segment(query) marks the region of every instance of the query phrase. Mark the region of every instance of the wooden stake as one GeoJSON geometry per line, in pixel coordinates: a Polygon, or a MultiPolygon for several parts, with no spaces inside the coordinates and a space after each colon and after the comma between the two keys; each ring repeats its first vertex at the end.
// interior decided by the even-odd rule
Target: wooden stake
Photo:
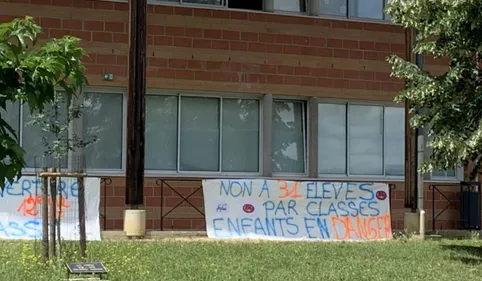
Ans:
{"type": "MultiPolygon", "coordinates": [[[[49,259],[49,240],[48,231],[49,219],[48,212],[49,214],[48,207],[48,178],[46,177],[42,177],[42,242],[43,250],[42,255],[45,262],[49,259]]],[[[46,168],[43,168],[44,173],[46,170],[46,168]]]]}
{"type": "MultiPolygon", "coordinates": [[[[50,209],[49,215],[50,227],[49,231],[50,233],[50,237],[49,241],[50,245],[50,257],[52,257],[56,256],[56,194],[57,196],[56,189],[56,180],[53,176],[50,179],[50,190],[51,204],[49,205],[50,209]]],[[[49,172],[55,172],[54,168],[49,168],[49,172]]]]}

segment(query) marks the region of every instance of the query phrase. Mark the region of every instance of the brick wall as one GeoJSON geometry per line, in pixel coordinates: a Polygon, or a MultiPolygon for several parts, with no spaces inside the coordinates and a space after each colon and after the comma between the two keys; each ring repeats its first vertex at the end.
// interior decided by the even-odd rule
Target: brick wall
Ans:
{"type": "MultiPolygon", "coordinates": [[[[163,230],[176,229],[188,229],[201,230],[205,229],[204,217],[196,209],[204,213],[203,195],[200,180],[146,178],[145,187],[145,204],[139,207],[147,212],[147,229],[160,229],[162,225],[163,230]],[[181,195],[185,198],[189,196],[188,200],[179,205],[183,201],[181,195]],[[173,189],[179,193],[174,192],[173,189]]],[[[460,222],[459,203],[460,190],[458,184],[430,183],[424,183],[424,209],[426,213],[426,229],[431,230],[433,226],[433,202],[435,202],[436,229],[457,229],[460,222]],[[433,185],[439,190],[433,195],[433,185]],[[452,201],[451,205],[443,196],[452,201]],[[438,214],[449,205],[445,212],[438,214]],[[434,195],[435,200],[431,201],[434,195]]],[[[107,181],[108,184],[101,184],[101,208],[100,213],[105,216],[105,229],[123,229],[123,211],[127,207],[124,203],[124,177],[110,178],[111,182],[107,181]]],[[[403,229],[404,214],[410,210],[404,208],[404,182],[392,182],[395,186],[391,194],[392,229],[403,229]]],[[[104,227],[104,222],[102,218],[100,226],[104,227]]]]}
{"type": "MultiPolygon", "coordinates": [[[[396,92],[403,87],[403,83],[389,77],[390,67],[385,61],[386,56],[393,53],[405,56],[405,38],[403,29],[394,25],[363,23],[359,22],[236,11],[150,5],[148,19],[148,87],[182,89],[303,95],[391,101],[396,92]]],[[[106,86],[127,86],[128,23],[128,4],[98,1],[64,0],[60,1],[50,0],[0,0],[0,20],[4,21],[27,14],[35,17],[44,29],[45,37],[56,37],[69,34],[84,39],[83,45],[91,57],[85,60],[91,84],[106,86]],[[103,72],[116,73],[116,81],[102,81],[103,72]]]]}
{"type": "MultiPolygon", "coordinates": [[[[385,61],[386,55],[395,54],[405,57],[405,33],[401,27],[391,25],[263,13],[155,5],[148,5],[148,51],[147,86],[151,88],[293,95],[380,101],[392,101],[397,92],[403,88],[403,83],[389,76],[391,68],[385,61]]],[[[71,35],[83,39],[82,45],[90,54],[85,60],[89,82],[94,86],[106,86],[127,87],[128,25],[128,3],[79,0],[0,0],[0,23],[28,15],[33,16],[43,28],[42,40],[65,35],[71,35]],[[114,81],[103,81],[102,73],[112,73],[116,75],[114,81]]],[[[186,202],[172,210],[182,199],[165,184],[172,187],[185,198],[199,188],[201,181],[188,181],[172,180],[165,181],[163,191],[155,178],[147,178],[145,185],[145,205],[140,207],[147,210],[147,228],[152,229],[166,229],[205,229],[204,217],[186,202]]],[[[123,229],[124,191],[124,177],[114,177],[102,184],[101,213],[104,217],[100,223],[107,229],[123,229]]],[[[403,229],[404,203],[403,183],[397,183],[392,195],[392,206],[393,228],[403,229]]],[[[454,208],[440,217],[444,228],[458,218],[458,213],[454,208]]],[[[198,190],[188,200],[203,212],[202,190],[198,190]]],[[[442,199],[437,198],[437,206],[441,207],[442,199]]],[[[425,203],[427,210],[430,203],[425,203]]]]}

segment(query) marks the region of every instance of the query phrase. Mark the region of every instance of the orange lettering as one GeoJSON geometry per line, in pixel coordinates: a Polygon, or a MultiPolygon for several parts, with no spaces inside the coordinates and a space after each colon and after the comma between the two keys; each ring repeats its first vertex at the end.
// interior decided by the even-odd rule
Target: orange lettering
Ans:
{"type": "Polygon", "coordinates": [[[364,218],[363,221],[360,217],[356,217],[356,223],[357,227],[359,230],[361,238],[367,238],[368,233],[367,230],[366,221],[364,218]]]}
{"type": "Polygon", "coordinates": [[[277,181],[281,183],[280,190],[284,191],[284,194],[279,196],[279,198],[285,198],[289,197],[294,198],[298,198],[303,197],[299,194],[298,193],[298,186],[299,182],[294,182],[293,186],[291,190],[288,188],[288,184],[286,181],[282,180],[279,180],[277,181]]]}
{"type": "Polygon", "coordinates": [[[348,237],[348,231],[347,233],[346,228],[345,221],[337,217],[333,216],[331,217],[333,229],[335,233],[336,238],[337,240],[341,240],[346,239],[347,235],[348,237]],[[337,223],[337,221],[341,223],[345,232],[345,236],[341,237],[340,236],[338,231],[336,221],[337,223]]]}
{"type": "MultiPolygon", "coordinates": [[[[42,197],[43,196],[39,195],[35,197],[31,197],[25,198],[17,209],[17,212],[23,213],[23,216],[30,216],[34,217],[38,215],[38,208],[42,203],[42,197]]],[[[57,218],[63,217],[64,213],[63,209],[67,209],[71,207],[67,201],[64,197],[60,197],[55,204],[57,208],[57,218]]],[[[47,203],[49,205],[53,204],[51,198],[48,198],[47,203]]]]}
{"type": "Polygon", "coordinates": [[[346,217],[342,219],[337,217],[332,216],[331,219],[334,232],[336,239],[340,240],[347,239],[365,239],[376,240],[390,238],[392,237],[391,228],[391,219],[390,215],[382,215],[384,216],[370,217],[355,217],[357,218],[346,217]],[[340,235],[341,226],[343,226],[344,236],[340,235]]]}
{"type": "Polygon", "coordinates": [[[23,216],[36,216],[38,215],[38,211],[36,210],[37,202],[36,198],[30,196],[30,197],[24,199],[21,204],[17,209],[17,212],[22,212],[23,214],[23,216]]]}
{"type": "Polygon", "coordinates": [[[350,239],[351,237],[351,233],[354,232],[356,238],[360,238],[360,234],[359,233],[353,226],[352,221],[350,217],[346,217],[345,222],[346,229],[347,235],[350,239]]]}

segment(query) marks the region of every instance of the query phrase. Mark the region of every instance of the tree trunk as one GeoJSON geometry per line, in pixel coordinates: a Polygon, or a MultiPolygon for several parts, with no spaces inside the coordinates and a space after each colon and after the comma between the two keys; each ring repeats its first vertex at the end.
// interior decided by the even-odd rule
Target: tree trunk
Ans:
{"type": "Polygon", "coordinates": [[[78,183],[78,199],[79,221],[80,240],[81,256],[85,258],[86,256],[86,236],[85,215],[85,192],[84,179],[83,177],[79,177],[78,179],[77,177],[78,183]]]}

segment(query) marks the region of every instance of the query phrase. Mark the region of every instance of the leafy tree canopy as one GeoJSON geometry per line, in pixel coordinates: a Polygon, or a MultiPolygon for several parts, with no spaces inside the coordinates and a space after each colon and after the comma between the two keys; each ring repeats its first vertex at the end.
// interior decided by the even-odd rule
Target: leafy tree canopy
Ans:
{"type": "Polygon", "coordinates": [[[436,169],[451,169],[456,165],[467,164],[473,161],[476,165],[470,178],[474,178],[482,164],[482,57],[482,0],[391,0],[386,10],[392,17],[393,22],[417,31],[414,49],[414,53],[437,58],[443,57],[448,59],[447,71],[441,75],[432,75],[420,69],[416,65],[397,56],[390,56],[389,61],[392,65],[392,76],[406,80],[406,89],[395,98],[398,102],[409,100],[410,110],[414,114],[410,121],[413,128],[427,128],[430,140],[427,145],[433,149],[432,157],[423,164],[422,171],[427,172],[436,169]]]}
{"type": "MultiPolygon", "coordinates": [[[[0,25],[0,105],[5,111],[7,103],[18,101],[27,104],[31,112],[42,112],[45,105],[54,101],[56,88],[66,92],[68,96],[68,105],[71,99],[86,82],[85,69],[80,59],[85,55],[85,51],[79,46],[80,39],[68,36],[58,39],[51,40],[40,46],[37,45],[38,37],[41,32],[40,26],[36,25],[32,17],[26,17],[22,19],[16,19],[11,22],[0,25]]],[[[12,183],[15,177],[21,177],[21,172],[25,165],[24,158],[25,151],[19,146],[16,131],[0,116],[0,180],[0,189],[4,188],[6,181],[12,183]]]]}

